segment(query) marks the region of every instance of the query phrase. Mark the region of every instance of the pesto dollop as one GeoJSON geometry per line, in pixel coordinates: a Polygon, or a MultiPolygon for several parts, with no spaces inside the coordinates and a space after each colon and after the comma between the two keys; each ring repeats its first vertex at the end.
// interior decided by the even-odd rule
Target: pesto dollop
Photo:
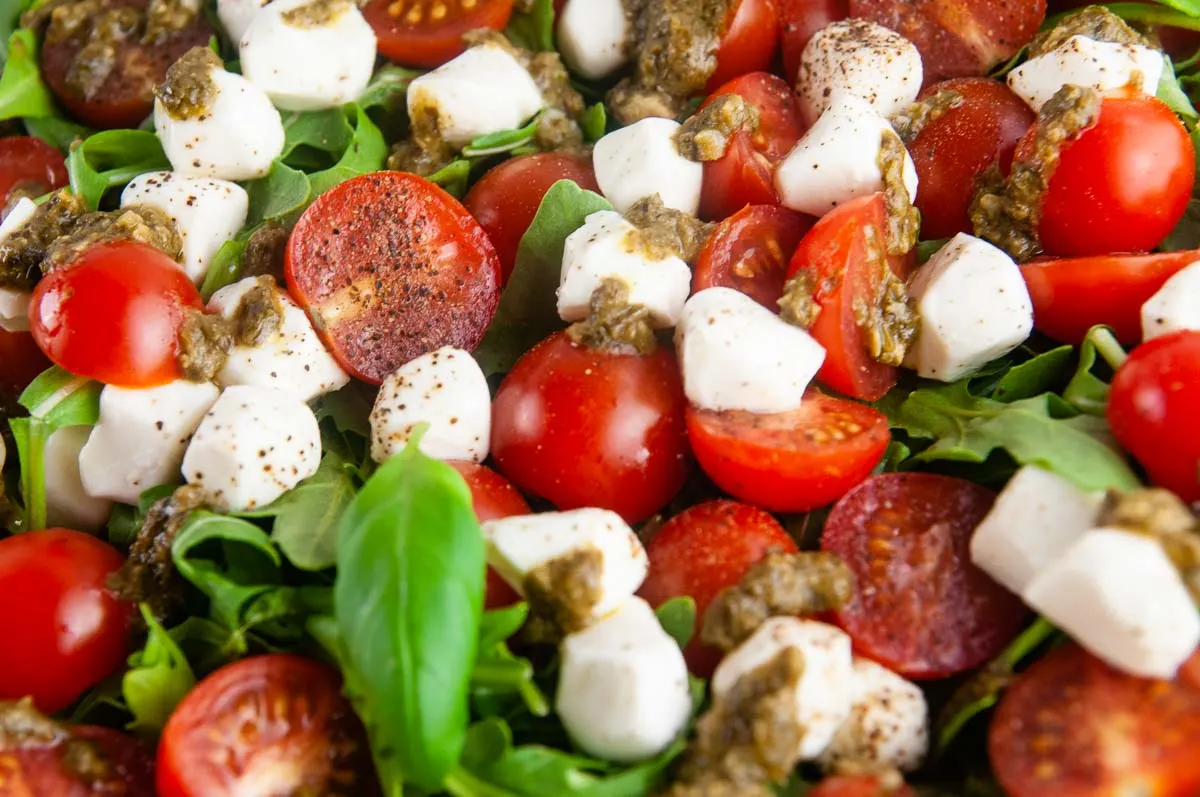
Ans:
{"type": "Polygon", "coordinates": [[[904,172],[907,161],[907,151],[899,136],[890,129],[883,132],[877,160],[884,181],[884,196],[888,219],[886,242],[887,251],[894,255],[905,255],[917,244],[920,228],[920,214],[913,204],[904,179],[904,172]]]}
{"type": "Polygon", "coordinates": [[[0,287],[26,290],[32,288],[41,276],[40,269],[55,241],[70,231],[86,211],[82,201],[66,188],[52,194],[49,199],[37,208],[30,219],[0,243],[0,287]]]}
{"type": "Polygon", "coordinates": [[[623,247],[630,252],[641,252],[654,261],[673,256],[690,263],[695,261],[713,229],[715,225],[703,222],[690,214],[665,206],[659,194],[656,193],[635,203],[625,214],[624,218],[637,228],[637,232],[628,234],[623,247]]]}
{"type": "Polygon", "coordinates": [[[1121,18],[1103,6],[1091,5],[1063,18],[1054,28],[1038,33],[1029,44],[1028,57],[1032,59],[1052,52],[1077,35],[1085,36],[1096,41],[1129,45],[1152,46],[1146,38],[1132,28],[1121,18]]]}
{"type": "Polygon", "coordinates": [[[263,343],[276,333],[282,325],[284,312],[274,278],[269,276],[259,276],[254,285],[245,292],[228,318],[222,315],[204,313],[197,309],[190,309],[185,312],[178,343],[178,360],[185,377],[191,381],[202,382],[211,381],[219,374],[233,348],[240,346],[250,347],[263,343]]]}
{"type": "Polygon", "coordinates": [[[527,640],[540,643],[556,643],[569,634],[583,629],[588,625],[603,594],[601,579],[603,572],[603,554],[592,546],[569,553],[546,562],[530,571],[523,582],[523,591],[530,607],[530,617],[523,634],[527,640]]]}
{"type": "Polygon", "coordinates": [[[646,355],[654,352],[657,346],[649,310],[641,305],[629,303],[630,286],[622,280],[610,277],[605,279],[590,297],[589,317],[570,326],[566,333],[572,341],[587,348],[618,353],[635,353],[646,355]]]}
{"type": "Polygon", "coordinates": [[[1178,571],[1193,599],[1200,603],[1200,520],[1180,498],[1170,491],[1157,488],[1148,488],[1127,493],[1109,492],[1097,525],[1114,528],[1149,537],[1157,541],[1178,571]]]}
{"type": "Polygon", "coordinates": [[[223,63],[218,55],[207,47],[194,47],[186,53],[168,69],[165,82],[155,90],[155,95],[171,118],[179,120],[197,120],[206,118],[219,91],[212,77],[213,71],[223,69],[223,63]]]}
{"type": "Polygon", "coordinates": [[[676,133],[675,140],[676,147],[680,154],[692,161],[703,162],[719,160],[726,154],[732,136],[742,130],[757,131],[759,124],[759,116],[756,108],[738,94],[720,96],[688,118],[676,133]]]}
{"type": "Polygon", "coordinates": [[[821,307],[816,298],[818,288],[815,276],[809,268],[801,268],[794,276],[785,283],[783,295],[778,302],[781,317],[789,323],[808,330],[815,324],[821,312],[821,307]]]}
{"type": "Polygon", "coordinates": [[[296,6],[282,13],[280,18],[287,25],[298,28],[315,28],[329,25],[355,6],[350,0],[309,0],[309,2],[296,6]]]}
{"type": "Polygon", "coordinates": [[[867,350],[873,359],[886,365],[898,366],[902,364],[909,348],[916,337],[919,321],[914,304],[909,296],[906,284],[893,271],[880,244],[871,241],[880,234],[871,224],[863,227],[863,235],[867,238],[868,268],[874,272],[874,278],[870,283],[876,288],[873,295],[856,298],[853,305],[856,323],[863,332],[867,350]]]}

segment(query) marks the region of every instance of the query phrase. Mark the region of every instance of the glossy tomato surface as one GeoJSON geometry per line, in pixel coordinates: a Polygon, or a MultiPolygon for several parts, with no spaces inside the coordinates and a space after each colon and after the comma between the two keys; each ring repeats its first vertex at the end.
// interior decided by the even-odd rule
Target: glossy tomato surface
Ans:
{"type": "Polygon", "coordinates": [[[858,651],[907,677],[922,679],[943,678],[972,669],[995,656],[1020,630],[1027,614],[1022,602],[973,565],[969,553],[970,536],[991,507],[995,497],[988,489],[964,480],[932,474],[892,473],[873,477],[845,496],[830,512],[822,538],[822,549],[838,554],[857,578],[856,597],[835,615],[838,623],[851,636],[858,651]]]}
{"type": "Polygon", "coordinates": [[[612,510],[632,524],[648,518],[664,506],[683,485],[688,469],[688,449],[684,421],[685,400],[679,370],[672,352],[660,347],[650,355],[615,353],[593,350],[573,343],[565,333],[556,333],[525,354],[505,378],[493,402],[491,451],[499,469],[525,492],[547,499],[561,510],[596,507],[612,510]]]}
{"type": "Polygon", "coordinates": [[[0,216],[10,203],[14,189],[21,189],[26,196],[36,197],[67,184],[68,178],[63,153],[37,138],[28,136],[13,136],[0,139],[0,216]]]}
{"type": "Polygon", "coordinates": [[[273,654],[250,657],[226,666],[199,682],[176,708],[164,728],[158,750],[157,769],[157,797],[240,797],[251,794],[378,795],[379,791],[363,727],[342,693],[340,675],[327,665],[293,655],[273,654]]]}
{"type": "Polygon", "coordinates": [[[737,77],[769,68],[774,58],[778,45],[778,17],[773,0],[732,0],[729,4],[725,29],[720,39],[716,55],[716,69],[708,78],[707,89],[711,91],[737,77]]]}
{"type": "Polygon", "coordinates": [[[462,53],[467,48],[462,36],[469,31],[484,28],[498,31],[505,28],[513,12],[514,0],[370,0],[363,9],[364,16],[375,31],[379,53],[393,62],[413,67],[434,68],[462,53]]]}
{"type": "MultiPolygon", "coordinates": [[[[486,466],[469,462],[455,461],[447,463],[457,470],[464,479],[471,493],[473,509],[480,523],[511,516],[530,514],[532,510],[516,488],[506,478],[486,466]]],[[[489,567],[487,571],[485,609],[503,608],[520,601],[520,595],[489,567]]]]}
{"type": "Polygon", "coordinates": [[[95,726],[75,726],[64,729],[65,738],[46,744],[25,741],[7,746],[0,742],[0,797],[147,797],[155,797],[152,752],[142,743],[117,731],[95,726]],[[81,749],[104,760],[104,773],[99,777],[81,776],[76,770],[81,749]]]}
{"type": "Polygon", "coordinates": [[[814,223],[810,217],[774,205],[753,205],[744,208],[719,224],[707,240],[699,255],[693,271],[692,291],[696,292],[713,287],[725,287],[740,291],[773,312],[778,312],[791,257],[804,234],[814,223]]]}
{"type": "Polygon", "coordinates": [[[6,631],[0,638],[0,700],[16,700],[30,695],[41,712],[51,713],[61,710],[123,665],[129,650],[128,636],[133,607],[118,600],[108,587],[108,579],[123,565],[123,557],[112,547],[89,534],[63,529],[48,529],[20,534],[0,540],[0,627],[6,631]]]}
{"type": "Polygon", "coordinates": [[[834,775],[823,780],[807,793],[806,797],[914,797],[914,792],[906,785],[897,789],[887,788],[878,777],[871,775],[834,775]]]}

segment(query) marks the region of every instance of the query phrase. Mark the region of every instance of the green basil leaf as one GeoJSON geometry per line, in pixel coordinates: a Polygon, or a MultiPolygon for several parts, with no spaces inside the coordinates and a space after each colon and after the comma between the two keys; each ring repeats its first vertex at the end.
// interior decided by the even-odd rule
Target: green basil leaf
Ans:
{"type": "Polygon", "coordinates": [[[246,226],[256,226],[268,220],[283,219],[303,210],[311,200],[313,193],[309,177],[304,173],[288,166],[277,159],[266,176],[250,182],[246,186],[249,196],[249,211],[246,226]]]}
{"type": "Polygon", "coordinates": [[[1010,402],[1032,398],[1051,391],[1063,384],[1065,373],[1073,359],[1074,351],[1073,346],[1065,345],[1039,355],[1023,363],[1013,366],[999,379],[991,392],[991,397],[999,401],[1010,402]]]}
{"type": "Polygon", "coordinates": [[[535,0],[528,12],[514,13],[505,32],[506,37],[515,45],[534,52],[541,51],[555,51],[554,27],[555,23],[555,13],[553,0],[535,0]]]}
{"type": "Polygon", "coordinates": [[[316,111],[292,112],[282,117],[285,133],[285,144],[280,156],[286,164],[289,157],[298,147],[309,147],[328,153],[341,153],[349,146],[354,134],[354,130],[341,107],[316,111]]]}
{"type": "Polygon", "coordinates": [[[566,238],[584,224],[586,217],[598,211],[612,209],[612,205],[602,196],[581,188],[571,180],[559,180],[546,193],[530,226],[521,240],[513,272],[503,293],[494,319],[475,355],[487,375],[508,372],[519,357],[551,333],[564,327],[557,313],[556,293],[561,274],[563,250],[566,238]]]}
{"type": "Polygon", "coordinates": [[[421,75],[421,71],[389,64],[376,72],[371,82],[358,99],[357,103],[359,107],[365,110],[380,108],[387,110],[394,110],[403,103],[407,89],[412,80],[421,75]]]}
{"type": "Polygon", "coordinates": [[[95,425],[99,417],[99,397],[103,386],[99,383],[83,377],[76,376],[58,366],[52,366],[37,377],[22,393],[18,401],[31,415],[47,424],[51,431],[68,426],[95,425]]]}
{"type": "Polygon", "coordinates": [[[383,464],[365,484],[344,515],[339,533],[334,608],[347,691],[367,729],[385,793],[397,793],[404,783],[437,791],[458,760],[466,738],[469,682],[476,659],[484,592],[484,544],[466,484],[452,467],[421,454],[417,443],[423,427],[402,453],[383,464]]]}
{"type": "Polygon", "coordinates": [[[683,596],[670,599],[658,607],[655,612],[661,625],[668,634],[673,637],[681,648],[686,648],[697,630],[697,611],[695,602],[690,596],[683,596]]]}
{"type": "Polygon", "coordinates": [[[498,644],[504,643],[518,632],[524,624],[528,616],[529,610],[527,604],[522,602],[505,608],[485,611],[481,617],[479,650],[487,650],[498,644]]]}
{"type": "Polygon", "coordinates": [[[605,106],[603,102],[596,102],[587,108],[579,121],[580,126],[587,141],[592,144],[597,141],[607,133],[607,115],[605,106]]]}
{"type": "Polygon", "coordinates": [[[528,144],[534,139],[540,116],[540,112],[526,125],[517,129],[500,131],[478,137],[470,142],[462,151],[462,155],[467,158],[478,158],[504,154],[520,148],[528,144]]]}
{"type": "Polygon", "coordinates": [[[260,516],[274,517],[271,538],[290,562],[300,570],[317,571],[332,567],[336,563],[337,531],[343,514],[353,498],[355,487],[345,462],[336,452],[325,452],[316,473],[260,512],[260,516]]]}
{"type": "Polygon", "coordinates": [[[26,117],[22,120],[28,134],[44,141],[59,150],[67,153],[74,141],[84,139],[92,134],[91,130],[83,126],[62,118],[54,116],[44,117],[26,117]]]}
{"type": "Polygon", "coordinates": [[[22,117],[40,117],[53,116],[57,113],[51,93],[42,79],[39,63],[37,39],[33,31],[26,29],[17,29],[8,37],[7,56],[0,78],[0,120],[4,120],[22,117]]]}
{"type": "Polygon", "coordinates": [[[1164,55],[1165,66],[1157,88],[1156,96],[1187,123],[1189,127],[1193,126],[1200,118],[1198,113],[1177,79],[1173,63],[1170,57],[1164,55]]]}
{"type": "MultiPolygon", "coordinates": [[[[1157,3],[1183,13],[1190,17],[1200,17],[1200,0],[1155,0],[1157,3]]],[[[1136,5],[1134,4],[1112,4],[1120,7],[1136,5]]]]}
{"type": "Polygon", "coordinates": [[[471,171],[471,161],[463,159],[457,159],[431,175],[427,179],[446,190],[450,194],[460,199],[465,195],[471,171]]]}
{"type": "Polygon", "coordinates": [[[133,718],[130,729],[144,733],[157,734],[161,731],[174,708],[195,684],[195,677],[187,660],[179,646],[155,619],[148,607],[143,604],[139,608],[148,630],[148,636],[142,649],[132,654],[129,660],[129,669],[122,678],[122,691],[125,702],[133,718]]]}
{"type": "Polygon", "coordinates": [[[338,184],[354,177],[380,170],[384,165],[388,153],[388,149],[381,132],[360,106],[355,109],[356,117],[353,138],[337,163],[330,169],[311,175],[312,199],[338,184]]]}
{"type": "Polygon", "coordinates": [[[0,67],[4,66],[9,54],[8,41],[13,32],[19,27],[21,14],[31,5],[30,0],[0,0],[0,67]]]}
{"type": "Polygon", "coordinates": [[[1094,373],[1098,358],[1096,335],[1106,327],[1096,327],[1089,331],[1080,349],[1077,369],[1064,391],[1063,396],[1068,403],[1079,411],[1086,414],[1101,417],[1105,416],[1110,388],[1109,384],[1094,373]]]}
{"type": "Polygon", "coordinates": [[[247,246],[247,241],[234,239],[227,241],[218,249],[209,265],[201,289],[201,294],[206,300],[219,290],[238,281],[240,277],[240,262],[247,246]]]}
{"type": "Polygon", "coordinates": [[[72,146],[67,157],[67,167],[71,188],[85,203],[89,209],[95,210],[106,192],[112,188],[123,186],[135,177],[146,172],[171,168],[154,131],[136,130],[109,130],[96,133],[72,146]]]}

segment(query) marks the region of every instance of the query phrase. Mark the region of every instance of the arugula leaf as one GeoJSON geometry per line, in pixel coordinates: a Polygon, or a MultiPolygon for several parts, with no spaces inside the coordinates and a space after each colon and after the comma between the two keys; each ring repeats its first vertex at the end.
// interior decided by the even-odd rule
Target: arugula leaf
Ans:
{"type": "Polygon", "coordinates": [[[312,199],[338,184],[354,177],[380,170],[384,165],[388,152],[386,143],[380,130],[371,120],[362,107],[356,107],[354,132],[349,144],[345,149],[337,163],[329,169],[311,175],[312,199]]]}
{"type": "Polygon", "coordinates": [[[148,607],[142,603],[139,608],[149,631],[144,647],[130,656],[129,669],[122,678],[122,691],[126,705],[133,716],[130,728],[140,732],[156,734],[162,730],[170,714],[195,683],[195,677],[187,660],[179,646],[155,619],[148,607]]]}
{"type": "Polygon", "coordinates": [[[697,619],[697,611],[695,602],[690,596],[682,596],[673,598],[665,602],[655,610],[656,616],[666,632],[676,641],[681,648],[686,648],[696,631],[697,619]]]}
{"type": "Polygon", "coordinates": [[[175,484],[166,484],[149,488],[140,494],[137,507],[118,503],[114,505],[106,527],[109,542],[119,548],[129,548],[141,529],[152,505],[158,500],[171,496],[179,486],[175,484]]]}
{"type": "Polygon", "coordinates": [[[579,121],[580,126],[587,142],[594,143],[604,136],[607,131],[607,112],[603,102],[597,102],[587,108],[579,121]]]}
{"type": "Polygon", "coordinates": [[[587,216],[597,211],[613,209],[611,204],[601,196],[581,188],[571,180],[560,180],[553,185],[545,195],[531,224],[520,242],[515,267],[501,298],[495,317],[475,355],[486,375],[507,372],[521,355],[545,337],[564,326],[557,313],[556,292],[561,274],[563,250],[566,238],[583,224],[587,216]]]}
{"type": "Polygon", "coordinates": [[[1195,125],[1200,120],[1200,116],[1177,79],[1173,63],[1170,57],[1164,55],[1165,66],[1157,87],[1156,96],[1173,111],[1184,119],[1189,128],[1195,125]]]}
{"type": "Polygon", "coordinates": [[[77,140],[81,140],[92,134],[91,130],[83,126],[62,118],[54,116],[44,117],[26,117],[22,120],[28,134],[44,141],[54,147],[64,152],[68,152],[72,144],[77,140]]]}
{"type": "Polygon", "coordinates": [[[472,166],[471,161],[464,159],[457,159],[448,164],[427,178],[432,182],[441,187],[456,198],[462,198],[466,192],[472,166]]]}
{"type": "Polygon", "coordinates": [[[0,78],[0,121],[21,117],[40,117],[53,116],[57,113],[52,96],[42,78],[39,64],[37,39],[33,31],[26,29],[17,29],[8,37],[7,56],[0,78]]]}
{"type": "Polygon", "coordinates": [[[109,130],[93,134],[86,139],[73,145],[67,157],[67,167],[71,188],[85,203],[90,210],[96,210],[105,193],[111,188],[123,186],[135,177],[146,172],[171,168],[154,131],[134,130],[109,130]]]}
{"type": "Polygon", "coordinates": [[[343,516],[339,533],[334,601],[342,668],[348,693],[367,729],[384,792],[398,794],[404,783],[436,791],[456,765],[466,740],[469,684],[479,642],[485,571],[484,545],[467,486],[452,467],[421,454],[417,444],[426,427],[421,427],[402,453],[383,464],[366,483],[343,516]]]}
{"type": "Polygon", "coordinates": [[[337,531],[343,514],[353,498],[355,487],[345,461],[336,452],[328,451],[323,457],[317,472],[267,507],[255,513],[256,517],[274,517],[271,538],[290,562],[300,570],[319,571],[332,567],[336,563],[337,531]]]}
{"type": "Polygon", "coordinates": [[[218,249],[209,265],[200,291],[206,302],[216,292],[222,288],[237,282],[240,276],[240,262],[247,246],[247,240],[238,240],[243,237],[239,235],[236,239],[227,241],[218,249]]]}
{"type": "Polygon", "coordinates": [[[249,207],[247,226],[257,226],[265,221],[282,219],[298,213],[306,207],[313,195],[310,179],[305,173],[288,166],[277,159],[266,176],[250,182],[246,186],[249,196],[249,207]]]}
{"type": "Polygon", "coordinates": [[[528,615],[528,604],[520,603],[507,608],[485,612],[481,622],[478,650],[479,655],[471,674],[471,693],[477,700],[499,695],[518,694],[528,710],[534,717],[544,717],[550,714],[549,701],[534,681],[534,669],[530,662],[511,653],[505,641],[519,631],[528,615]]]}
{"type": "Polygon", "coordinates": [[[357,101],[358,106],[365,110],[380,108],[390,110],[400,105],[404,100],[409,84],[423,72],[389,64],[376,72],[372,80],[357,101]]]}
{"type": "Polygon", "coordinates": [[[999,401],[1010,402],[1032,398],[1053,390],[1062,384],[1064,370],[1073,358],[1074,348],[1068,344],[1039,355],[1023,363],[1013,366],[999,379],[991,392],[991,397],[999,401]]]}
{"type": "Polygon", "coordinates": [[[300,147],[309,147],[328,153],[341,153],[349,146],[355,131],[342,108],[331,108],[317,111],[297,112],[288,113],[283,119],[285,134],[285,144],[280,157],[286,163],[289,156],[300,147]]]}
{"type": "Polygon", "coordinates": [[[1109,334],[1106,327],[1099,326],[1091,329],[1080,347],[1079,359],[1076,371],[1063,392],[1064,399],[1081,413],[1101,417],[1105,416],[1110,387],[1108,383],[1094,374],[1098,356],[1097,340],[1101,334],[1109,334]]]}
{"type": "Polygon", "coordinates": [[[7,43],[11,35],[20,25],[20,18],[23,13],[31,5],[30,0],[0,0],[0,68],[6,62],[9,52],[7,43]]]}
{"type": "Polygon", "coordinates": [[[555,13],[553,0],[535,0],[529,11],[514,13],[504,34],[515,45],[534,52],[541,51],[555,52],[554,28],[555,24],[555,13]]]}
{"type": "Polygon", "coordinates": [[[495,132],[478,137],[471,141],[462,151],[462,155],[467,158],[479,158],[508,153],[523,147],[533,141],[541,115],[540,111],[528,124],[520,128],[495,132]]]}

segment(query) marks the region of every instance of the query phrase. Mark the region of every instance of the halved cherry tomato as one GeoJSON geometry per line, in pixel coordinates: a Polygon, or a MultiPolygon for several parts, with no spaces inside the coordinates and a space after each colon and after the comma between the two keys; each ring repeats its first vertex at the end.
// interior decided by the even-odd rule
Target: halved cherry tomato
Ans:
{"type": "Polygon", "coordinates": [[[717,67],[708,80],[707,89],[711,91],[740,76],[768,69],[773,61],[778,44],[778,17],[773,0],[732,0],[727,11],[725,30],[720,39],[716,55],[717,67]]]}
{"type": "Polygon", "coordinates": [[[483,337],[499,302],[500,263],[486,233],[457,200],[429,181],[410,173],[376,172],[345,181],[318,197],[299,219],[288,241],[284,268],[290,293],[308,312],[319,334],[343,367],[357,378],[376,384],[407,361],[447,345],[472,350],[483,337]]]}
{"type": "Polygon", "coordinates": [[[739,499],[774,512],[787,513],[808,511],[832,503],[866,478],[881,459],[890,440],[887,419],[872,407],[810,391],[800,408],[786,413],[758,414],[740,411],[717,412],[688,407],[687,426],[692,448],[702,469],[720,488],[739,499]]]}
{"type": "MultiPolygon", "coordinates": [[[[688,596],[695,601],[697,635],[708,607],[720,591],[737,585],[750,567],[772,551],[796,552],[797,545],[773,516],[757,507],[728,500],[716,500],[693,506],[674,516],[657,531],[646,546],[650,564],[648,574],[638,593],[655,608],[673,597],[688,596]]],[[[721,657],[721,651],[704,645],[694,636],[685,651],[690,670],[699,677],[710,677],[721,657]]]]}
{"type": "Polygon", "coordinates": [[[461,54],[466,48],[462,35],[472,30],[486,28],[499,31],[507,25],[513,10],[514,0],[370,0],[363,10],[365,18],[375,31],[380,54],[392,61],[406,66],[434,68],[461,54]]]}
{"type": "Polygon", "coordinates": [[[1193,657],[1174,681],[1145,680],[1115,670],[1072,643],[1053,650],[1020,675],[1003,696],[991,724],[988,749],[993,770],[1005,793],[1014,797],[1115,797],[1122,794],[1143,797],[1193,797],[1200,792],[1200,757],[1196,757],[1194,741],[1200,733],[1200,654],[1193,657]]]}
{"type": "Polygon", "coordinates": [[[725,154],[721,159],[705,162],[700,210],[700,217],[711,220],[722,220],[748,205],[777,205],[778,199],[773,180],[775,167],[791,150],[804,132],[794,91],[780,78],[765,72],[752,72],[719,87],[700,108],[710,105],[717,97],[735,94],[757,109],[759,120],[758,128],[753,132],[742,130],[732,136],[725,154]]]}
{"type": "Polygon", "coordinates": [[[784,74],[790,85],[795,86],[804,49],[814,34],[831,23],[849,17],[849,0],[777,0],[781,25],[781,40],[784,74]]]}
{"type": "Polygon", "coordinates": [[[812,218],[778,206],[754,205],[744,208],[721,223],[709,237],[699,255],[693,273],[693,293],[712,287],[726,287],[741,291],[774,312],[779,312],[778,301],[782,297],[786,274],[792,256],[800,240],[813,223],[812,218]]]}
{"type": "Polygon", "coordinates": [[[974,232],[968,214],[978,177],[993,164],[998,164],[1003,174],[1008,173],[1017,143],[1037,119],[1026,103],[1001,82],[988,78],[960,78],[932,85],[922,93],[923,99],[942,91],[953,91],[962,98],[961,104],[928,123],[907,148],[917,169],[920,186],[915,203],[921,214],[921,235],[929,240],[954,237],[959,232],[974,232]]]}
{"type": "Polygon", "coordinates": [[[561,510],[592,506],[612,510],[632,524],[644,520],[662,508],[681,488],[688,472],[688,448],[684,420],[685,401],[679,369],[672,353],[661,347],[649,355],[600,351],[575,344],[565,333],[556,333],[527,352],[506,376],[493,402],[491,451],[499,469],[525,492],[545,498],[561,510]]]}
{"type": "Polygon", "coordinates": [[[35,377],[50,366],[50,362],[34,340],[29,332],[8,332],[0,329],[0,405],[6,399],[15,400],[35,377]]]}
{"type": "Polygon", "coordinates": [[[378,795],[379,791],[362,725],[341,693],[340,675],[324,664],[292,655],[258,655],[223,667],[197,684],[177,707],[164,728],[158,751],[157,768],[158,797],[232,797],[251,794],[378,795]]]}
{"type": "Polygon", "coordinates": [[[67,184],[68,178],[63,153],[37,138],[28,136],[14,136],[0,139],[0,216],[11,201],[13,189],[21,188],[26,195],[34,197],[67,184]]]}
{"type": "MultiPolygon", "coordinates": [[[[1104,98],[1096,122],[1062,146],[1060,158],[1043,197],[1037,232],[1044,250],[1053,256],[1074,257],[1152,250],[1168,235],[1183,215],[1191,195],[1195,176],[1195,150],[1186,130],[1173,111],[1153,96],[1132,95],[1104,98]]],[[[1033,127],[1018,145],[1013,162],[1024,162],[1033,156],[1037,126],[1033,127]]]]}
{"type": "MultiPolygon", "coordinates": [[[[516,488],[504,477],[486,466],[470,462],[455,461],[448,463],[462,475],[471,493],[473,508],[479,523],[511,516],[530,514],[532,510],[516,488]]],[[[489,567],[487,571],[485,609],[502,608],[520,602],[520,595],[489,567]]]]}
{"type": "Polygon", "coordinates": [[[17,731],[11,747],[0,742],[0,797],[118,797],[155,797],[152,753],[141,742],[111,729],[94,726],[75,726],[68,729],[69,737],[44,744],[21,738],[17,731]],[[71,757],[78,754],[78,743],[87,744],[92,753],[105,762],[107,769],[93,768],[84,776],[75,771],[80,762],[71,757]]]}
{"type": "Polygon", "coordinates": [[[898,789],[886,788],[875,775],[834,775],[826,778],[806,793],[806,797],[913,797],[914,793],[906,784],[898,789]]]}
{"type": "Polygon", "coordinates": [[[41,711],[51,713],[61,710],[123,665],[128,652],[128,630],[134,607],[119,601],[107,586],[109,577],[123,565],[123,558],[113,547],[89,534],[62,528],[27,532],[0,540],[0,627],[6,631],[0,638],[0,700],[15,700],[30,696],[41,711]]]}
{"type": "Polygon", "coordinates": [[[1020,630],[1027,614],[1021,600],[1004,589],[970,562],[969,537],[995,501],[993,492],[961,479],[923,473],[893,473],[875,476],[845,496],[830,512],[822,538],[822,549],[838,554],[856,576],[858,588],[852,602],[836,613],[836,621],[852,637],[857,650],[909,678],[942,678],[969,670],[994,657],[1020,630]]]}
{"type": "Polygon", "coordinates": [[[859,324],[856,305],[877,295],[880,277],[877,263],[886,262],[901,279],[906,278],[912,262],[911,257],[891,257],[886,252],[887,214],[882,193],[845,203],[824,216],[800,241],[789,266],[787,279],[794,277],[803,269],[810,274],[815,288],[814,299],[822,309],[809,333],[826,348],[826,358],[817,379],[827,387],[849,396],[871,401],[882,397],[899,379],[899,368],[880,363],[871,357],[866,347],[866,335],[859,324]]]}
{"type": "Polygon", "coordinates": [[[1176,273],[1200,258],[1200,250],[1141,255],[1114,255],[1055,260],[1037,260],[1020,266],[1033,303],[1036,329],[1057,341],[1073,344],[1081,343],[1090,327],[1099,324],[1110,325],[1121,342],[1132,343],[1141,339],[1141,307],[1176,273]]]}
{"type": "Polygon", "coordinates": [[[1200,501],[1200,400],[1200,331],[1182,331],[1153,339],[1135,348],[1113,379],[1107,407],[1107,416],[1114,435],[1123,447],[1142,463],[1154,483],[1172,490],[1188,502],[1200,501]]]}
{"type": "Polygon", "coordinates": [[[501,270],[501,286],[507,283],[516,261],[520,241],[532,222],[547,191],[559,180],[570,180],[587,190],[599,192],[591,163],[585,159],[569,154],[551,152],[531,154],[511,159],[491,169],[473,186],[462,203],[485,230],[499,257],[501,270]]]}
{"type": "Polygon", "coordinates": [[[134,241],[93,245],[65,267],[50,272],[37,285],[30,304],[30,328],[40,348],[56,364],[75,374],[122,387],[150,387],[164,384],[182,376],[177,357],[178,339],[186,308],[203,308],[202,297],[179,265],[157,249],[134,241]]]}

